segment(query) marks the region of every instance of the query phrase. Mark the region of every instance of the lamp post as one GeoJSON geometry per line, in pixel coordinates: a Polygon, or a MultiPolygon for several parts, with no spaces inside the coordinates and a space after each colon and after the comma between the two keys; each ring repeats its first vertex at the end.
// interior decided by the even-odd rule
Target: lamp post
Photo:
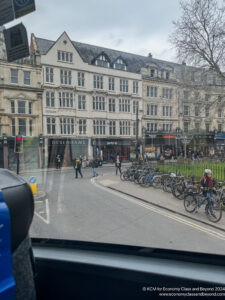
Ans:
{"type": "Polygon", "coordinates": [[[142,153],[144,161],[145,161],[145,144],[146,132],[146,128],[144,127],[142,127],[142,131],[143,145],[142,153]]]}
{"type": "Polygon", "coordinates": [[[144,111],[140,109],[139,111],[139,107],[137,106],[136,106],[136,160],[138,160],[139,156],[140,152],[139,154],[140,149],[139,140],[139,112],[141,113],[144,111]]]}
{"type": "Polygon", "coordinates": [[[216,153],[217,154],[215,150],[217,149],[216,144],[216,136],[218,132],[217,133],[217,129],[214,129],[214,153],[216,153]]]}
{"type": "Polygon", "coordinates": [[[179,127],[177,128],[176,129],[176,157],[178,157],[178,142],[180,138],[180,131],[181,131],[179,127]]]}

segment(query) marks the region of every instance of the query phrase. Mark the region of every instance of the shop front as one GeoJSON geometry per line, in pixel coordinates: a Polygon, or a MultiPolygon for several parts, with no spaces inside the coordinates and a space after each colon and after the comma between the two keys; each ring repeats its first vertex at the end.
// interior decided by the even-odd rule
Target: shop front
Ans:
{"type": "MultiPolygon", "coordinates": [[[[216,135],[208,133],[210,134],[194,134],[188,148],[188,152],[191,153],[191,152],[198,153],[204,156],[213,156],[215,153],[215,147],[216,141],[215,136],[216,135]]],[[[223,139],[218,138],[218,142],[220,140],[222,141],[223,139]]]]}
{"type": "Polygon", "coordinates": [[[156,135],[152,135],[148,136],[145,140],[145,149],[146,155],[151,157],[152,158],[156,157],[160,154],[162,154],[166,158],[170,158],[174,155],[175,157],[176,153],[176,146],[177,148],[176,141],[176,136],[172,135],[167,135],[160,134],[156,135]]]}
{"type": "Polygon", "coordinates": [[[225,156],[225,135],[218,135],[216,136],[215,137],[215,151],[218,156],[223,157],[225,156]]]}
{"type": "Polygon", "coordinates": [[[87,159],[88,155],[88,139],[67,138],[57,139],[53,139],[49,138],[51,139],[47,139],[47,149],[48,163],[48,167],[55,167],[56,165],[56,156],[60,154],[61,162],[61,166],[65,167],[70,166],[72,166],[75,159],[81,156],[84,160],[87,159]]]}
{"type": "Polygon", "coordinates": [[[92,139],[93,153],[93,157],[94,157],[103,161],[109,161],[113,162],[117,154],[119,154],[123,161],[128,161],[130,160],[133,153],[135,153],[135,149],[134,144],[135,143],[130,140],[126,139],[92,139]]]}

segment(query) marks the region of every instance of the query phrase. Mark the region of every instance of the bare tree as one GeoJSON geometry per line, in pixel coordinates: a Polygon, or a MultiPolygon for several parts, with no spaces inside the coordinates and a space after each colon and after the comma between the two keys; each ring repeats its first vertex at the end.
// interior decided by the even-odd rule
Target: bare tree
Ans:
{"type": "Polygon", "coordinates": [[[216,72],[221,79],[225,79],[224,70],[225,72],[225,5],[219,0],[180,0],[180,6],[182,13],[181,18],[177,21],[173,22],[175,29],[169,39],[176,49],[178,58],[181,61],[185,61],[189,64],[209,69],[216,72]]]}

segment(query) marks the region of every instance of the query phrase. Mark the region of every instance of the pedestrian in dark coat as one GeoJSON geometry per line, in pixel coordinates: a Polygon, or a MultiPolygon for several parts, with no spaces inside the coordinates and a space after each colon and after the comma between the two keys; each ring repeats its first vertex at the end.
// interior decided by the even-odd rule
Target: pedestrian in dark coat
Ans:
{"type": "Polygon", "coordinates": [[[115,162],[116,172],[116,176],[118,172],[118,169],[121,175],[121,159],[119,155],[120,154],[117,154],[115,162]]]}

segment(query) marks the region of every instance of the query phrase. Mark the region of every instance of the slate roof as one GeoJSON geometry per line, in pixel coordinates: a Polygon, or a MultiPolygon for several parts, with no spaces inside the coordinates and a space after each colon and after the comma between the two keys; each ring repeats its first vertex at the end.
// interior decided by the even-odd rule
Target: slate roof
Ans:
{"type": "MultiPolygon", "coordinates": [[[[107,55],[111,62],[115,61],[120,56],[124,59],[127,65],[127,72],[139,73],[141,68],[151,63],[157,64],[159,69],[163,69],[167,67],[172,67],[175,73],[179,76],[181,75],[182,69],[184,69],[184,65],[152,58],[150,57],[139,55],[134,54],[106,48],[98,46],[91,45],[83,43],[72,41],[75,48],[81,57],[83,61],[91,65],[93,61],[100,53],[104,52],[107,55]]],[[[36,41],[37,47],[41,55],[45,55],[52,46],[54,45],[55,41],[48,40],[40,38],[35,37],[36,41]]],[[[190,68],[194,68],[185,66],[185,68],[190,68]]]]}

